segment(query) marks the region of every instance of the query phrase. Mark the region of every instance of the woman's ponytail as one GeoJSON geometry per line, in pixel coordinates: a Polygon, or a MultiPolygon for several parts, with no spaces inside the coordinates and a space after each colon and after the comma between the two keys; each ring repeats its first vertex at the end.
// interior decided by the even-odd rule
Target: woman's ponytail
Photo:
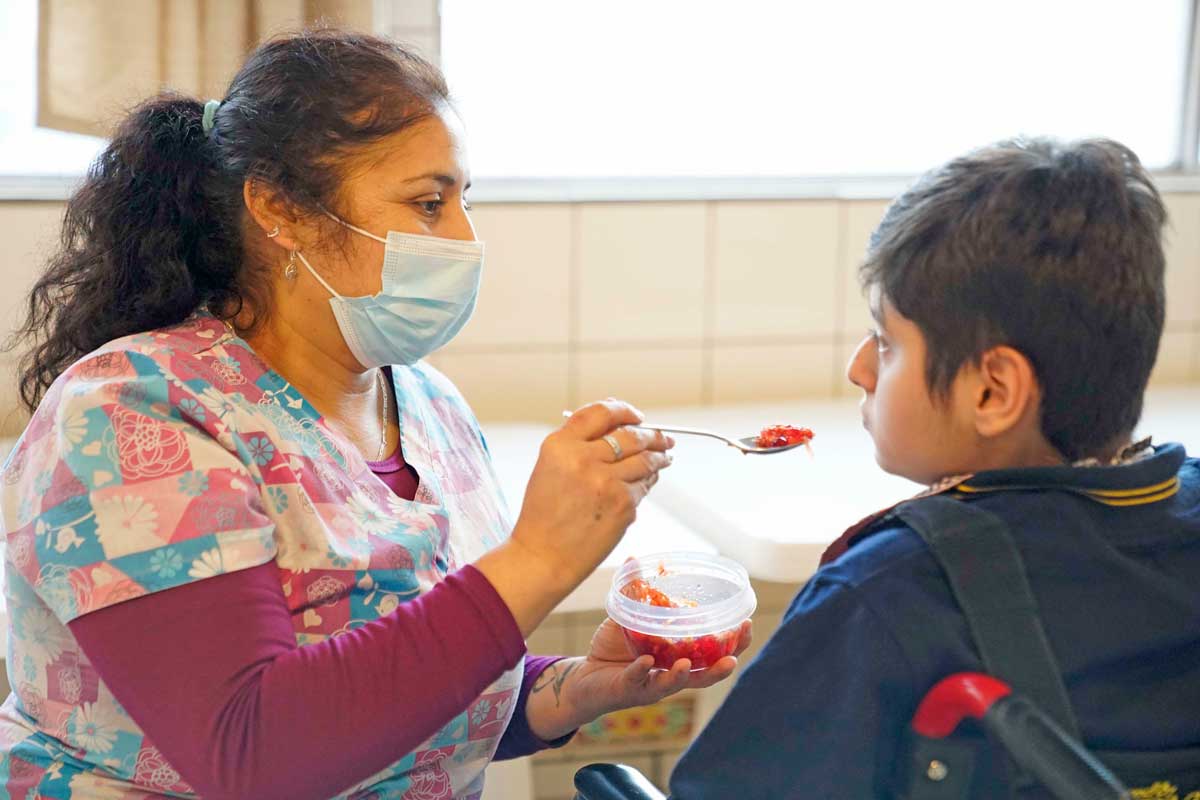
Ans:
{"type": "Polygon", "coordinates": [[[66,206],[60,248],[34,286],[28,300],[27,316],[13,343],[28,339],[31,347],[21,363],[20,398],[31,411],[54,379],[75,360],[114,338],[180,322],[200,307],[229,300],[241,256],[236,213],[220,196],[228,194],[214,170],[213,146],[202,126],[203,104],[186,97],[164,93],[137,106],[120,126],[109,145],[91,166],[84,182],[66,206]]]}

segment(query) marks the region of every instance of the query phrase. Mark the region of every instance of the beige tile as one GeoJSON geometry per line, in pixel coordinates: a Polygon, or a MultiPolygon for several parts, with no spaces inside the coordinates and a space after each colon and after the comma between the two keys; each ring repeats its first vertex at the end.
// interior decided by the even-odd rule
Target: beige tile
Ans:
{"type": "Polygon", "coordinates": [[[1195,333],[1198,339],[1193,343],[1192,354],[1192,360],[1191,373],[1193,380],[1200,382],[1200,326],[1197,326],[1195,333]]]}
{"type": "Polygon", "coordinates": [[[583,655],[588,652],[592,638],[598,628],[607,617],[606,613],[602,611],[594,612],[578,612],[567,615],[564,624],[564,649],[562,653],[568,655],[583,655]]]}
{"type": "Polygon", "coordinates": [[[1200,333],[1193,331],[1168,331],[1163,334],[1155,367],[1150,379],[1150,385],[1166,385],[1186,383],[1200,378],[1195,371],[1197,349],[1200,345],[1200,333]]]}
{"type": "Polygon", "coordinates": [[[20,435],[28,421],[29,416],[19,401],[17,366],[16,361],[4,356],[0,361],[0,438],[13,438],[20,435]]]}
{"type": "Polygon", "coordinates": [[[848,365],[856,349],[865,335],[865,328],[860,330],[846,333],[836,346],[836,355],[834,375],[834,395],[840,397],[856,397],[861,396],[862,390],[850,382],[846,375],[848,365]]]}
{"type": "Polygon", "coordinates": [[[778,629],[783,619],[784,611],[773,611],[757,610],[752,618],[753,624],[753,639],[750,647],[739,657],[739,661],[742,666],[748,664],[761,650],[778,629]]]}
{"type": "Polygon", "coordinates": [[[573,781],[575,771],[582,765],[574,762],[554,762],[543,760],[534,760],[533,765],[533,777],[534,799],[539,800],[569,800],[574,796],[573,781]]]}
{"type": "Polygon", "coordinates": [[[702,350],[698,347],[679,349],[668,348],[587,350],[576,353],[578,372],[577,396],[571,400],[574,406],[611,396],[627,401],[640,408],[669,405],[698,405],[702,398],[702,350]]]}
{"type": "Polygon", "coordinates": [[[580,209],[579,334],[583,343],[663,339],[701,342],[704,292],[705,203],[621,203],[617,204],[585,204],[580,209]]]}
{"type": "Polygon", "coordinates": [[[566,630],[560,615],[552,615],[539,626],[527,639],[527,645],[529,653],[539,655],[560,655],[573,654],[568,648],[568,639],[566,630]]]}
{"type": "Polygon", "coordinates": [[[388,30],[411,28],[436,28],[439,24],[439,0],[392,0],[384,4],[376,3],[377,11],[377,27],[388,30]]]}
{"type": "Polygon", "coordinates": [[[1186,323],[1200,321],[1200,193],[1168,195],[1164,197],[1169,216],[1169,225],[1165,233],[1167,326],[1171,328],[1186,323]]]}
{"type": "MultiPolygon", "coordinates": [[[[65,206],[59,202],[0,202],[0,239],[5,243],[0,252],[0,275],[4,288],[0,293],[0,344],[6,343],[22,321],[29,291],[56,248],[65,206]]],[[[19,406],[17,386],[17,364],[24,348],[12,353],[0,353],[0,437],[19,436],[29,417],[19,406]]]]}
{"type": "Polygon", "coordinates": [[[802,587],[802,584],[759,580],[753,579],[752,585],[757,601],[757,613],[782,612],[786,610],[802,587]]]}
{"type": "Polygon", "coordinates": [[[832,339],[826,343],[798,345],[716,345],[713,352],[713,400],[716,404],[790,399],[804,397],[830,397],[834,391],[833,381],[835,348],[832,339]]]}
{"type": "MultiPolygon", "coordinates": [[[[592,758],[565,762],[553,762],[534,760],[534,791],[536,800],[568,800],[574,796],[573,781],[575,771],[588,763],[603,759],[592,758]]],[[[625,755],[611,760],[631,766],[648,775],[653,775],[655,766],[654,758],[650,755],[625,755]]]]}
{"type": "Polygon", "coordinates": [[[479,299],[473,318],[445,350],[452,352],[515,344],[566,345],[568,337],[569,302],[570,208],[564,205],[513,204],[484,205],[475,207],[471,215],[479,238],[485,242],[485,263],[479,299]]]}
{"type": "Polygon", "coordinates": [[[4,241],[4,247],[0,251],[0,274],[5,290],[0,293],[0,340],[6,341],[18,324],[23,310],[27,293],[55,249],[65,206],[57,202],[0,202],[0,240],[4,241]]]}
{"type": "Polygon", "coordinates": [[[830,333],[836,329],[836,280],[839,274],[838,253],[838,207],[835,201],[818,202],[731,202],[717,204],[714,261],[714,337],[769,336],[808,336],[830,333]]]}
{"type": "Polygon", "coordinates": [[[556,424],[567,403],[567,357],[565,349],[547,352],[465,353],[440,352],[430,361],[453,380],[482,421],[526,421],[556,424]]]}
{"type": "Polygon", "coordinates": [[[683,749],[674,749],[661,752],[657,757],[657,769],[658,777],[655,782],[657,787],[664,792],[668,791],[669,779],[672,771],[683,753],[683,749]]]}
{"type": "Polygon", "coordinates": [[[435,65],[440,64],[441,55],[440,51],[441,43],[439,31],[435,28],[394,28],[389,35],[405,47],[411,50],[424,59],[435,65]]]}
{"type": "Polygon", "coordinates": [[[880,221],[890,201],[865,201],[846,201],[844,207],[844,221],[842,259],[840,274],[842,303],[841,328],[844,333],[859,335],[872,323],[867,302],[859,286],[857,271],[865,256],[870,235],[880,221]]]}

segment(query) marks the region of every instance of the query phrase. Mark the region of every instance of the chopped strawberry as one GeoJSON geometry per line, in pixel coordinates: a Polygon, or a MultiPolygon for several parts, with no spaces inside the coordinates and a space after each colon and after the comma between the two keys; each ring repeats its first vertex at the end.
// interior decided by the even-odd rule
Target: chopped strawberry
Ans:
{"type": "Polygon", "coordinates": [[[625,596],[640,602],[655,606],[669,608],[683,607],[674,601],[665,593],[652,587],[644,579],[636,578],[624,586],[621,591],[625,596]]]}
{"type": "Polygon", "coordinates": [[[737,648],[739,627],[730,630],[698,637],[686,637],[675,639],[650,635],[623,628],[624,633],[634,652],[640,655],[649,654],[654,657],[654,667],[664,669],[670,669],[678,659],[689,658],[693,670],[709,668],[726,655],[731,655],[737,648]]]}
{"type": "Polygon", "coordinates": [[[764,428],[757,437],[756,444],[760,447],[781,447],[794,444],[804,444],[810,441],[814,435],[811,429],[782,425],[777,425],[764,428]]]}

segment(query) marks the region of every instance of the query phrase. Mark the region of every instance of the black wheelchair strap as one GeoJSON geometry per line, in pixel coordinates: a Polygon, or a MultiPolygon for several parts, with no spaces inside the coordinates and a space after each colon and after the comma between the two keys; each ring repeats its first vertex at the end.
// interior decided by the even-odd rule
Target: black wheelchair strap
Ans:
{"type": "Polygon", "coordinates": [[[931,496],[901,504],[893,512],[924,539],[947,577],[954,596],[966,618],[972,636],[987,672],[1009,684],[1015,693],[1025,695],[1072,736],[1079,740],[1080,734],[1055,656],[1046,637],[1020,554],[1003,519],[973,504],[943,496],[931,496]]]}

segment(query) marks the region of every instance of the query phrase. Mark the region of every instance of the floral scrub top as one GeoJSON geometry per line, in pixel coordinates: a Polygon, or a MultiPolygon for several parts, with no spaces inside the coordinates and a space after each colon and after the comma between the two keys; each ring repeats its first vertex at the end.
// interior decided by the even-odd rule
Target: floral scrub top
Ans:
{"type": "MultiPolygon", "coordinates": [[[[193,797],[193,793],[107,689],[65,625],[74,618],[122,601],[276,560],[299,645],[320,642],[387,614],[500,543],[512,527],[477,422],[448,379],[425,364],[393,369],[404,457],[422,476],[415,502],[399,498],[374,475],[356,449],[329,428],[306,400],[215,318],[200,313],[179,326],[116,340],[72,365],[51,387],[0,474],[0,507],[6,538],[6,594],[11,623],[7,668],[13,692],[0,709],[0,782],[10,797],[81,798],[193,797]]],[[[519,662],[437,734],[411,753],[340,797],[411,798],[473,797],[482,790],[482,775],[511,717],[523,673],[519,662]]]]}

